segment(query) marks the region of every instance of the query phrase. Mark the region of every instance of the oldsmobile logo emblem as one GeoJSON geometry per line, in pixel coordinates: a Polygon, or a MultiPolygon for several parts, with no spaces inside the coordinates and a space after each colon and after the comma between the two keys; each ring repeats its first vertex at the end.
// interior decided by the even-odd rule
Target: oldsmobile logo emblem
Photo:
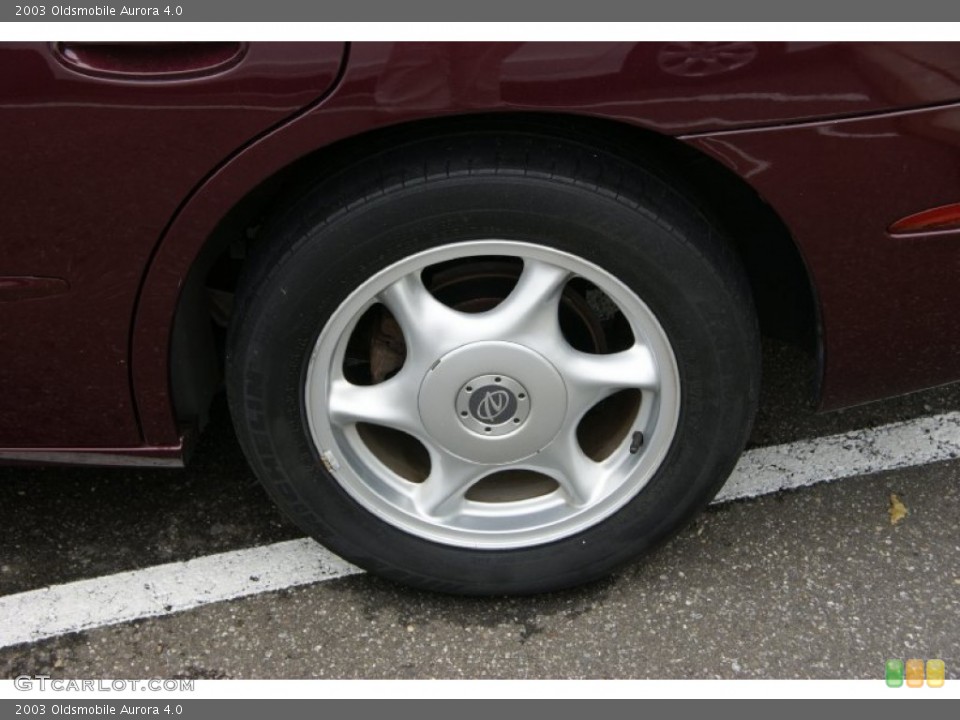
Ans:
{"type": "Polygon", "coordinates": [[[492,425],[502,424],[512,419],[517,412],[517,399],[513,392],[499,385],[490,385],[480,388],[473,392],[469,402],[469,411],[478,421],[492,425]]]}

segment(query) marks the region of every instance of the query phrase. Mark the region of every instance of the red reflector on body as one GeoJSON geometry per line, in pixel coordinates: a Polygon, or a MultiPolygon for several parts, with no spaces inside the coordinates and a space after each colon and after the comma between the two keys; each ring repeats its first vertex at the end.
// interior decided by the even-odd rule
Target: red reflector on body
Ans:
{"type": "Polygon", "coordinates": [[[891,225],[888,230],[892,234],[926,232],[931,231],[953,229],[960,229],[960,203],[952,204],[930,209],[902,218],[891,225]]]}

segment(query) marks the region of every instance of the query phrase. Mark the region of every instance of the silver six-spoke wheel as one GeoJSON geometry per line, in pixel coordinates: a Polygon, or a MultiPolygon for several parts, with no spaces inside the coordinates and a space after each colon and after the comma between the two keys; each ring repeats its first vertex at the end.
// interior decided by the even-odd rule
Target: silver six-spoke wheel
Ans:
{"type": "Polygon", "coordinates": [[[508,549],[550,542],[576,533],[608,517],[638,494],[660,466],[675,436],[680,406],[680,380],[672,347],[660,323],[641,298],[609,272],[577,256],[548,247],[515,241],[483,240],[446,245],[412,255],[369,278],[338,307],[321,332],[308,363],[304,392],[310,434],[325,466],[353,498],[381,520],[427,540],[460,547],[508,549]]]}

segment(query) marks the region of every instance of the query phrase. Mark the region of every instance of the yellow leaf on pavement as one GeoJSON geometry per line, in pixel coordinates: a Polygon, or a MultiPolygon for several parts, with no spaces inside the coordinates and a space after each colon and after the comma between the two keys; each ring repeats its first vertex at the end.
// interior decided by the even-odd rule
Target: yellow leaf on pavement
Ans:
{"type": "Polygon", "coordinates": [[[903,520],[903,518],[907,516],[908,512],[907,508],[896,494],[891,494],[889,512],[891,524],[896,525],[903,520]]]}

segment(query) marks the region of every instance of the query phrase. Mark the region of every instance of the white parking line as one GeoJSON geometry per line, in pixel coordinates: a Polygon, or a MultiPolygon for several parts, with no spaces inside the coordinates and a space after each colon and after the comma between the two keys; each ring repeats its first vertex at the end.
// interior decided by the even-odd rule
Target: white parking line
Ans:
{"type": "MultiPolygon", "coordinates": [[[[333,579],[361,572],[308,538],[219,554],[34,590],[0,598],[0,648],[73,632],[165,615],[213,603],[333,579]]],[[[747,451],[715,502],[756,496],[815,483],[912,466],[960,457],[960,411],[858,431],[747,451]]]]}
{"type": "Polygon", "coordinates": [[[168,614],[216,602],[347,576],[361,571],[326,550],[312,540],[302,539],[242,550],[211,555],[195,559],[43,588],[0,598],[0,647],[12,645],[82,630],[168,614]]]}
{"type": "Polygon", "coordinates": [[[775,446],[756,448],[744,453],[734,471],[713,502],[753,497],[828,481],[935,462],[960,457],[960,411],[943,414],[775,446]]]}

